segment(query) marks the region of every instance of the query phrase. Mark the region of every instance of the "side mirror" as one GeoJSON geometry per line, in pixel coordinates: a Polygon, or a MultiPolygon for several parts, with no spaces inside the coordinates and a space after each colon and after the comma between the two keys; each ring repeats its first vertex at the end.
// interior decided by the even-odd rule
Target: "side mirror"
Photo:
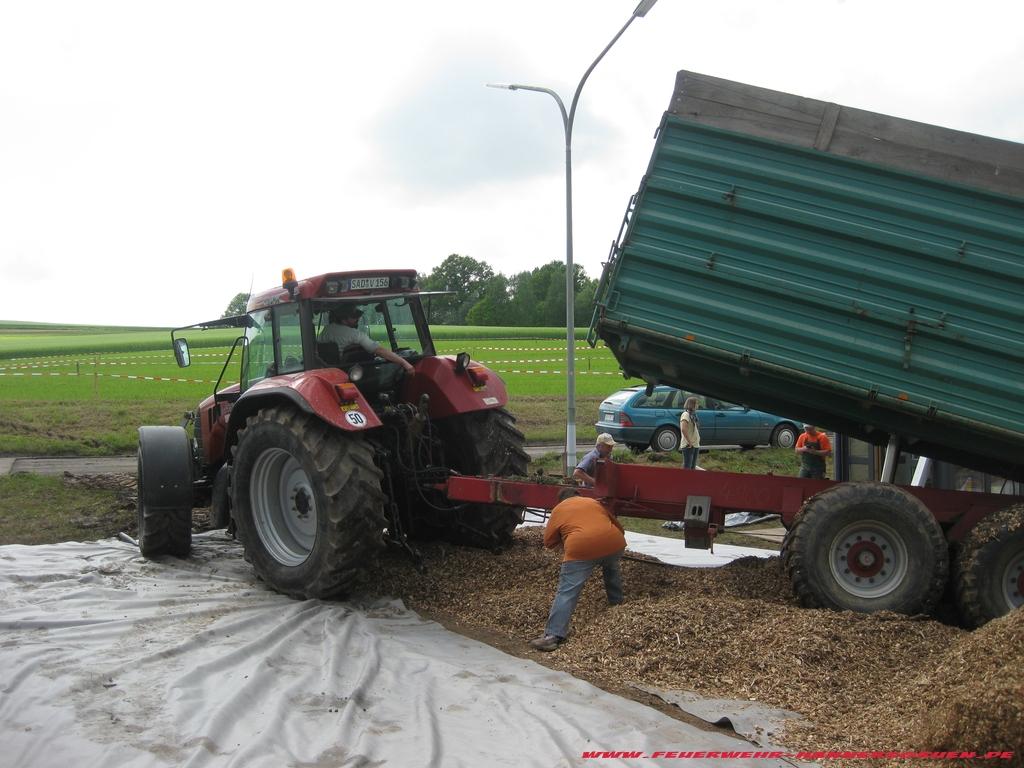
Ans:
{"type": "Polygon", "coordinates": [[[462,373],[468,368],[470,361],[470,355],[466,352],[462,352],[457,354],[455,362],[455,369],[456,373],[462,373]]]}
{"type": "Polygon", "coordinates": [[[173,341],[173,347],[177,365],[182,368],[190,366],[190,354],[187,340],[183,338],[178,338],[173,341]]]}

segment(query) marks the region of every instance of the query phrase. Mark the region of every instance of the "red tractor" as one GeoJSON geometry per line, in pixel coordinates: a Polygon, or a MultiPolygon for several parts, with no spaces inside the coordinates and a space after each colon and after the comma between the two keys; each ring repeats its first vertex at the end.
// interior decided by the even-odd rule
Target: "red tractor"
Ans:
{"type": "Polygon", "coordinates": [[[143,556],[188,554],[191,544],[191,509],[209,501],[214,525],[226,525],[237,534],[258,575],[273,589],[299,598],[327,598],[346,593],[359,573],[388,541],[415,553],[414,539],[441,538],[467,545],[494,548],[506,546],[522,516],[522,507],[452,502],[439,489],[452,474],[523,476],[529,462],[513,417],[505,410],[508,395],[500,378],[465,354],[437,356],[428,326],[426,302],[438,295],[419,291],[414,270],[331,273],[299,281],[286,269],[282,286],[250,297],[246,314],[177,329],[171,335],[178,366],[189,366],[191,354],[185,333],[220,328],[240,329],[213,393],[178,427],[140,427],[138,452],[138,539],[143,556]],[[359,337],[362,345],[341,345],[359,337]]]}

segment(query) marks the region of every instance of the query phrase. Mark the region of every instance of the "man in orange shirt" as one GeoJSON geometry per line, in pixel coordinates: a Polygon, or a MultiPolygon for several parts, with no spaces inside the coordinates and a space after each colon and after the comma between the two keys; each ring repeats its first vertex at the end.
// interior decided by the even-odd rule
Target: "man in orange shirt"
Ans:
{"type": "Polygon", "coordinates": [[[832,451],[829,439],[825,433],[817,431],[816,427],[810,424],[804,424],[804,432],[799,436],[794,450],[801,459],[801,466],[798,477],[805,478],[825,479],[826,463],[826,457],[830,455],[832,451]]]}
{"type": "Polygon", "coordinates": [[[560,503],[553,509],[545,530],[544,545],[547,549],[563,546],[564,554],[557,591],[552,605],[544,635],[529,642],[531,646],[540,651],[554,651],[566,638],[571,617],[583,587],[593,570],[598,566],[602,568],[605,590],[609,604],[618,606],[623,600],[620,561],[626,545],[623,528],[611,513],[596,499],[578,496],[574,489],[565,489],[560,496],[560,503]]]}

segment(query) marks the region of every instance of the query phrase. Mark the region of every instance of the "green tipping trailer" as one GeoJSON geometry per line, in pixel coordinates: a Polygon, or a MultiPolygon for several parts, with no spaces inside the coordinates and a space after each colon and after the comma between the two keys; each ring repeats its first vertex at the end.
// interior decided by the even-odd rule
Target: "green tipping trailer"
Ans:
{"type": "Polygon", "coordinates": [[[661,124],[651,160],[602,276],[589,338],[605,340],[627,376],[678,386],[817,424],[878,445],[896,437],[909,451],[1010,478],[1024,479],[1024,145],[931,126],[682,71],[661,124]]]}

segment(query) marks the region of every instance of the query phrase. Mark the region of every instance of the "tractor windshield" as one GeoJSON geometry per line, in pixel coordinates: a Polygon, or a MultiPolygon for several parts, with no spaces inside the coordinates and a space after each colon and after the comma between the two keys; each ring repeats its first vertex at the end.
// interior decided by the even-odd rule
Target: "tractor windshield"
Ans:
{"type": "Polygon", "coordinates": [[[433,355],[433,347],[423,318],[418,299],[407,296],[382,298],[360,301],[323,301],[313,303],[313,319],[316,338],[322,340],[330,324],[344,324],[346,315],[351,316],[351,308],[358,309],[360,314],[354,327],[384,348],[397,352],[409,352],[419,355],[433,355]]]}

